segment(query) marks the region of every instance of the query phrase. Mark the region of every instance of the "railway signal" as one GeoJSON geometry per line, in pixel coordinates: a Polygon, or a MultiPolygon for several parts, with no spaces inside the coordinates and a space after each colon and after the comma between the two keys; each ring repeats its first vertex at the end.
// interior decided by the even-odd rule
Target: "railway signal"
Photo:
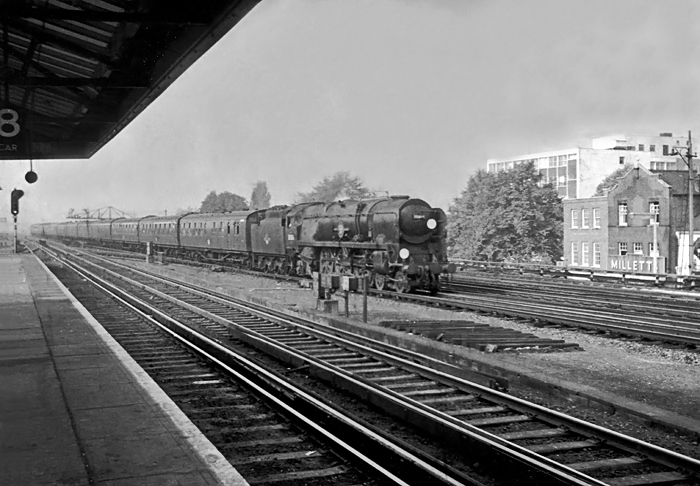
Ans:
{"type": "Polygon", "coordinates": [[[11,213],[13,214],[14,224],[14,253],[18,252],[17,227],[17,216],[19,212],[19,199],[24,195],[24,191],[16,189],[14,189],[11,194],[11,213]]]}
{"type": "Polygon", "coordinates": [[[16,189],[14,189],[11,194],[11,213],[15,216],[15,220],[19,212],[19,199],[24,195],[24,191],[16,189]]]}

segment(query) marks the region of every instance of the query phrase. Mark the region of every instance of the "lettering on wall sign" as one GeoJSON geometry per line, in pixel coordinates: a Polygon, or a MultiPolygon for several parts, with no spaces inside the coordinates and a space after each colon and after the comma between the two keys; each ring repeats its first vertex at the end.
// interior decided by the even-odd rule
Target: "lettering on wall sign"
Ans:
{"type": "MultiPolygon", "coordinates": [[[[654,257],[648,257],[631,255],[625,256],[609,256],[609,270],[634,273],[654,273],[654,257]]],[[[665,269],[665,257],[657,257],[657,272],[664,273],[665,269]]]]}
{"type": "Polygon", "coordinates": [[[19,122],[19,114],[15,110],[8,108],[0,109],[0,137],[7,138],[12,138],[20,134],[21,128],[19,122]]]}

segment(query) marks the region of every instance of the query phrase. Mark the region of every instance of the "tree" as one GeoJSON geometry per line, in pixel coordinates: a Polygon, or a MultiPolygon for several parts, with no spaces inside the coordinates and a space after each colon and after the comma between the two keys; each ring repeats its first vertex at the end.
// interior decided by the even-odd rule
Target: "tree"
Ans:
{"type": "Polygon", "coordinates": [[[620,167],[604,178],[601,182],[596,188],[594,196],[603,196],[618,183],[618,179],[623,176],[633,168],[632,164],[627,163],[620,167]]]}
{"type": "Polygon", "coordinates": [[[297,203],[306,202],[329,202],[342,199],[360,199],[373,197],[374,193],[364,186],[361,180],[357,177],[352,177],[348,171],[340,171],[329,177],[324,177],[322,181],[315,185],[309,193],[297,193],[297,203]]]}
{"type": "Polygon", "coordinates": [[[455,199],[449,211],[448,232],[448,242],[453,256],[467,259],[493,261],[555,263],[563,254],[563,204],[552,184],[540,185],[542,177],[534,168],[534,163],[516,165],[513,169],[494,173],[481,170],[470,178],[460,197],[455,199]]]}
{"type": "Polygon", "coordinates": [[[202,213],[206,213],[217,212],[217,205],[218,199],[217,195],[215,191],[211,191],[205,198],[202,203],[199,211],[202,213]]]}
{"type": "Polygon", "coordinates": [[[270,207],[271,196],[268,190],[266,182],[261,180],[256,182],[252,192],[251,197],[250,207],[255,210],[260,209],[265,209],[270,207]]]}
{"type": "Polygon", "coordinates": [[[219,203],[221,208],[221,212],[225,212],[245,210],[249,209],[249,206],[246,200],[242,196],[226,191],[219,194],[219,203]]]}
{"type": "Polygon", "coordinates": [[[204,199],[200,208],[200,213],[225,212],[243,210],[247,210],[248,206],[247,202],[242,196],[225,191],[217,195],[216,191],[211,191],[204,199]]]}

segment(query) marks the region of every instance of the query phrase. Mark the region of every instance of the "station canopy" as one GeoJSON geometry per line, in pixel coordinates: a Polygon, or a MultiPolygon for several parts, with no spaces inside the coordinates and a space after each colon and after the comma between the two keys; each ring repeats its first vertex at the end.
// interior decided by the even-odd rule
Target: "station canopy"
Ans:
{"type": "Polygon", "coordinates": [[[42,159],[89,158],[117,134],[209,48],[240,21],[261,0],[166,0],[0,0],[0,159],[42,159]]]}

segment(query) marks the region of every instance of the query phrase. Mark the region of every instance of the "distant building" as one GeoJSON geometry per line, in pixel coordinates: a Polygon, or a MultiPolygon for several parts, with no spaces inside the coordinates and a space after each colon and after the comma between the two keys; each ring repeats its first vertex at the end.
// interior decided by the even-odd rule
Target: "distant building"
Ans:
{"type": "Polygon", "coordinates": [[[14,242],[14,235],[11,216],[9,217],[0,215],[0,249],[8,249],[13,246],[14,242]]]}
{"type": "MultiPolygon", "coordinates": [[[[670,133],[662,133],[656,136],[616,135],[592,139],[590,147],[578,147],[554,151],[520,155],[504,159],[487,159],[487,171],[492,172],[511,168],[518,164],[532,162],[544,177],[543,181],[554,185],[558,190],[560,196],[567,199],[588,198],[593,196],[598,185],[605,177],[627,162],[651,170],[681,170],[686,166],[681,159],[671,154],[674,147],[685,147],[687,143],[687,136],[674,136],[670,133]]],[[[696,162],[696,169],[700,167],[700,162],[696,162]]]]}
{"type": "MultiPolygon", "coordinates": [[[[688,274],[688,172],[683,170],[661,171],[650,171],[640,164],[622,177],[606,196],[564,200],[564,259],[568,266],[617,271],[628,273],[654,273],[654,260],[655,256],[658,273],[688,274]],[[654,240],[654,225],[656,225],[656,246],[654,240]]],[[[694,207],[694,241],[700,238],[700,193],[696,183],[693,191],[694,207]]]]}

